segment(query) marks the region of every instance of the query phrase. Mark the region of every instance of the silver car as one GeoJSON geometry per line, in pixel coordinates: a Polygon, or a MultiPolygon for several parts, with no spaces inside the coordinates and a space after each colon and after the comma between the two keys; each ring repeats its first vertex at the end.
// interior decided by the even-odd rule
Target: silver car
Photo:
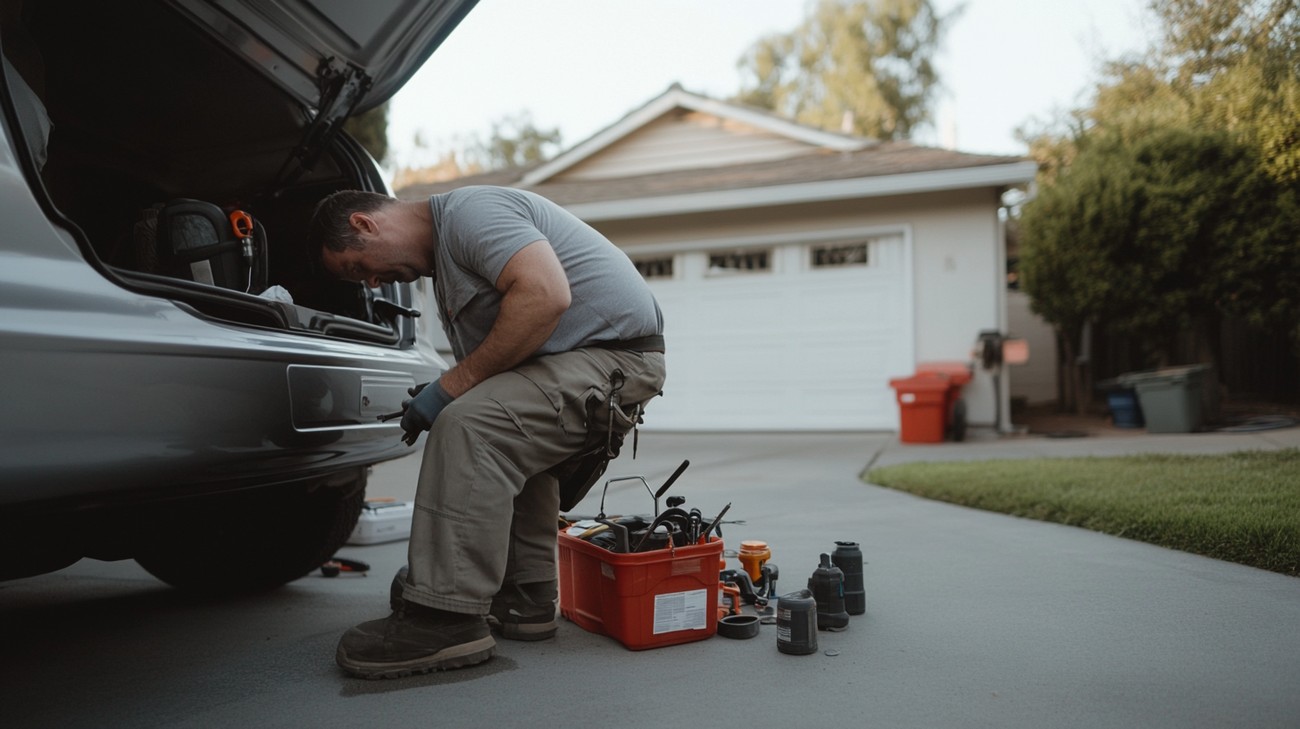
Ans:
{"type": "Polygon", "coordinates": [[[376,163],[340,127],[349,114],[382,104],[405,82],[475,4],[456,0],[173,0],[109,3],[4,0],[0,26],[4,59],[0,179],[0,468],[0,580],[56,570],[84,557],[136,560],[157,577],[179,587],[212,592],[270,588],[301,576],[329,559],[351,533],[362,505],[369,466],[410,452],[398,424],[377,417],[400,409],[408,389],[446,368],[434,351],[430,318],[417,318],[429,293],[421,283],[370,288],[325,277],[303,242],[316,201],[338,188],[388,190],[376,163]]]}

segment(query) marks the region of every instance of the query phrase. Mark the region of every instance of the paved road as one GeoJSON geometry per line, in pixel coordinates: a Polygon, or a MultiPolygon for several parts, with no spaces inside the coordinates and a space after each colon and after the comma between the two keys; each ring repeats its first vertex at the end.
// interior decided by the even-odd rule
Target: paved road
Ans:
{"type": "MultiPolygon", "coordinates": [[[[985,439],[963,444],[904,446],[882,434],[726,435],[642,434],[639,460],[615,462],[611,475],[643,474],[657,487],[685,457],[693,463],[672,491],[709,513],[732,501],[727,544],[752,537],[769,541],[785,590],[798,589],[836,539],[860,541],[867,560],[868,611],[842,633],[819,633],[821,652],[804,658],[778,654],[771,625],[749,642],[721,638],[637,653],[562,620],[558,639],[535,644],[500,641],[498,656],[484,666],[384,683],[347,679],[333,666],[333,648],[343,629],[383,613],[388,577],[405,560],[404,543],[348,548],[344,553],[373,563],[374,576],[306,577],[270,595],[217,602],[190,600],[156,582],[131,563],[84,562],[52,575],[0,584],[0,704],[5,727],[424,726],[666,726],[686,722],[698,727],[812,726],[815,722],[886,727],[1297,727],[1300,717],[1300,580],[1075,529],[940,504],[860,483],[863,467],[917,459],[1126,452],[1142,449],[1202,452],[1300,445],[1300,429],[1249,436],[1155,436],[1122,440],[985,439]]],[[[406,496],[411,488],[415,458],[378,468],[371,493],[406,496]]],[[[650,511],[650,497],[638,486],[619,484],[609,493],[609,512],[650,511]]],[[[577,511],[598,509],[591,496],[577,511]]]]}

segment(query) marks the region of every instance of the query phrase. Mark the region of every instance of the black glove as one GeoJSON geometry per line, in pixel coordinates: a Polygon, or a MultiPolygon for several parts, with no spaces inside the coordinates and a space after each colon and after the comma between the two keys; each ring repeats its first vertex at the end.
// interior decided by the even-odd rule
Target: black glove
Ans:
{"type": "Polygon", "coordinates": [[[405,434],[402,441],[412,446],[422,431],[428,431],[444,408],[455,399],[440,385],[439,380],[409,389],[408,393],[412,395],[412,399],[402,402],[404,414],[400,423],[405,434]]]}

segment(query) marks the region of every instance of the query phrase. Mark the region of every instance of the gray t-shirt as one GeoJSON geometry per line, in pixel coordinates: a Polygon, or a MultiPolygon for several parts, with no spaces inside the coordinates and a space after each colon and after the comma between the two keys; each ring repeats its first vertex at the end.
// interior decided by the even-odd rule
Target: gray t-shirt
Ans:
{"type": "Polygon", "coordinates": [[[662,315],[656,300],[628,257],[601,234],[558,205],[534,193],[517,189],[472,185],[430,197],[436,243],[435,282],[440,317],[456,358],[461,359],[480,345],[498,317],[501,295],[494,285],[508,260],[522,248],[541,239],[549,242],[564,269],[570,285],[571,303],[556,329],[538,351],[539,355],[566,351],[601,341],[624,340],[663,332],[662,315]]]}

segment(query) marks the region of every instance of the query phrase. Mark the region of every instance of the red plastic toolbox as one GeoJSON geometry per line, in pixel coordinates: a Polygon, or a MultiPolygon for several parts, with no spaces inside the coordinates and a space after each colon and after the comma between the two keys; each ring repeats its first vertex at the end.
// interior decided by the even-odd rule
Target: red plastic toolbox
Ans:
{"type": "Polygon", "coordinates": [[[559,536],[560,609],[563,616],[589,631],[612,636],[630,650],[642,650],[705,639],[716,634],[719,578],[723,541],[715,537],[707,543],[639,553],[614,553],[562,532],[559,536]]]}

